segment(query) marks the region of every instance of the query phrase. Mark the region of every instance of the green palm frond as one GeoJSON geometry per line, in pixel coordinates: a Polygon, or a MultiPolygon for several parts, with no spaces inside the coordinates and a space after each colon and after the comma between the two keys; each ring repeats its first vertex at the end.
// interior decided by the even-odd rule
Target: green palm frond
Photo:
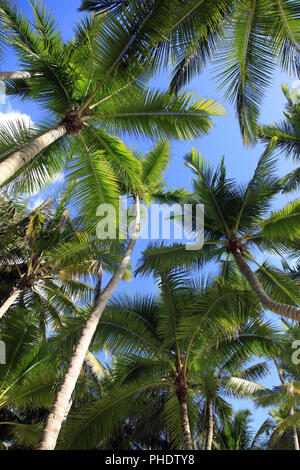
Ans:
{"type": "Polygon", "coordinates": [[[296,161],[299,157],[300,145],[300,111],[299,96],[300,98],[299,90],[295,89],[290,91],[287,85],[282,85],[282,90],[287,100],[287,103],[283,112],[285,119],[280,122],[273,124],[261,126],[258,127],[258,132],[260,140],[263,142],[269,143],[271,139],[276,139],[276,149],[287,158],[293,157],[296,161]]]}
{"type": "Polygon", "coordinates": [[[232,2],[222,1],[216,3],[209,0],[209,2],[190,2],[190,8],[196,5],[196,9],[179,24],[177,34],[182,40],[175,43],[172,52],[174,54],[170,88],[176,92],[191,81],[196,75],[200,74],[216,55],[217,52],[224,35],[224,25],[229,14],[233,12],[233,7],[232,2]]]}
{"type": "Polygon", "coordinates": [[[275,211],[267,218],[260,223],[262,235],[267,239],[276,240],[281,239],[292,239],[298,238],[300,230],[300,200],[296,200],[288,204],[283,208],[279,210],[275,211]]]}
{"type": "Polygon", "coordinates": [[[108,390],[104,396],[100,400],[92,402],[83,407],[75,413],[70,413],[67,423],[61,434],[61,440],[58,444],[58,448],[71,449],[91,449],[98,445],[116,429],[122,420],[130,416],[134,416],[139,405],[139,392],[157,387],[167,387],[167,383],[159,382],[141,383],[137,382],[129,385],[125,385],[119,386],[117,390],[108,390]]]}
{"type": "Polygon", "coordinates": [[[274,148],[276,144],[276,140],[272,140],[259,160],[253,176],[246,188],[243,195],[243,202],[237,218],[235,229],[238,233],[240,224],[244,226],[243,222],[249,223],[249,216],[256,217],[259,215],[263,216],[270,207],[270,198],[279,191],[280,184],[278,179],[275,175],[277,161],[273,154],[274,148]],[[247,221],[243,221],[243,216],[246,212],[247,221]]]}
{"type": "Polygon", "coordinates": [[[104,203],[116,205],[117,199],[119,192],[117,179],[110,164],[107,160],[103,151],[94,150],[82,144],[81,151],[73,159],[69,167],[70,175],[73,181],[77,181],[76,187],[72,188],[70,196],[72,202],[78,211],[78,215],[82,218],[83,222],[89,227],[94,225],[97,218],[97,209],[99,205],[104,203]]]}
{"type": "MultiPolygon", "coordinates": [[[[143,93],[126,96],[126,100],[115,102],[113,108],[105,106],[105,103],[101,108],[101,114],[95,113],[95,119],[104,121],[108,129],[114,132],[121,133],[126,132],[130,135],[139,136],[143,135],[155,139],[172,139],[187,140],[205,135],[212,127],[211,116],[221,116],[225,114],[224,108],[219,104],[212,100],[196,97],[192,92],[181,92],[176,98],[168,93],[147,91],[147,93],[143,93]]],[[[88,120],[93,118],[92,115],[86,118],[88,120]]]]}
{"type": "Polygon", "coordinates": [[[232,393],[236,396],[241,397],[246,397],[251,398],[259,391],[263,390],[264,387],[261,385],[252,381],[247,380],[239,377],[230,377],[227,382],[225,382],[224,386],[227,390],[227,393],[232,393]]]}
{"type": "Polygon", "coordinates": [[[154,148],[147,153],[142,161],[143,171],[143,175],[142,173],[143,180],[147,183],[161,182],[162,176],[168,166],[170,159],[170,143],[167,141],[159,141],[154,148]]]}
{"type": "Polygon", "coordinates": [[[102,151],[104,154],[106,159],[117,176],[119,181],[124,183],[132,189],[137,188],[141,186],[140,175],[141,177],[142,166],[140,162],[123,142],[118,138],[108,134],[107,132],[100,128],[89,125],[90,126],[84,128],[83,136],[88,145],[89,146],[96,145],[98,151],[102,151]]]}
{"type": "Polygon", "coordinates": [[[224,248],[220,249],[214,244],[207,243],[200,251],[187,250],[185,245],[176,243],[171,246],[169,246],[162,242],[157,242],[148,244],[147,249],[142,252],[142,256],[138,262],[136,272],[136,274],[141,274],[145,275],[153,271],[158,272],[170,271],[175,267],[187,267],[193,269],[199,269],[208,261],[218,260],[224,252],[224,248]]]}
{"type": "Polygon", "coordinates": [[[83,0],[79,10],[82,11],[94,11],[98,14],[106,13],[107,11],[111,12],[115,14],[121,9],[128,4],[127,0],[118,0],[114,1],[108,0],[103,0],[99,1],[95,0],[83,0]]]}
{"type": "Polygon", "coordinates": [[[300,302],[300,296],[299,287],[298,283],[294,280],[287,274],[265,262],[257,271],[257,275],[264,289],[268,294],[272,298],[279,302],[290,304],[298,305],[300,302]]]}
{"type": "Polygon", "coordinates": [[[6,2],[2,8],[2,13],[3,23],[10,34],[9,38],[9,42],[15,49],[21,64],[24,69],[28,69],[39,74],[28,81],[30,92],[41,104],[48,106],[51,102],[53,105],[53,110],[64,113],[64,109],[71,107],[74,90],[74,84],[77,77],[76,72],[70,67],[69,62],[71,48],[65,45],[62,41],[53,17],[47,11],[41,2],[36,1],[32,4],[35,20],[32,27],[31,23],[18,10],[16,6],[13,6],[6,2]],[[56,103],[52,100],[54,94],[56,103]],[[65,80],[68,75],[68,81],[65,80]]]}
{"type": "Polygon", "coordinates": [[[290,416],[289,416],[281,421],[278,425],[274,427],[273,432],[274,433],[271,434],[269,446],[273,446],[277,439],[281,437],[284,432],[292,428],[293,427],[299,427],[300,419],[300,412],[294,412],[296,413],[290,416]]]}
{"type": "Polygon", "coordinates": [[[274,58],[272,50],[272,45],[269,37],[264,34],[265,23],[268,17],[265,7],[261,2],[254,0],[249,5],[248,1],[240,2],[236,17],[232,23],[228,28],[226,36],[227,41],[218,58],[219,66],[219,75],[217,77],[221,87],[226,87],[226,96],[230,101],[234,103],[239,120],[244,142],[249,143],[253,142],[256,137],[256,127],[259,114],[259,106],[263,97],[265,89],[269,82],[274,68],[274,58]]]}
{"type": "Polygon", "coordinates": [[[283,192],[286,193],[297,191],[299,187],[300,181],[300,168],[297,168],[297,169],[286,175],[283,180],[283,192]]]}
{"type": "Polygon", "coordinates": [[[29,449],[35,449],[39,441],[40,436],[42,431],[42,424],[26,424],[14,422],[8,422],[4,424],[8,427],[8,435],[12,438],[15,445],[29,449]]]}
{"type": "Polygon", "coordinates": [[[269,9],[270,15],[272,15],[272,24],[268,21],[269,30],[270,30],[275,49],[278,54],[278,58],[282,69],[290,73],[299,73],[299,61],[300,46],[299,41],[300,37],[299,26],[299,7],[296,1],[284,0],[276,0],[270,4],[269,9]]]}

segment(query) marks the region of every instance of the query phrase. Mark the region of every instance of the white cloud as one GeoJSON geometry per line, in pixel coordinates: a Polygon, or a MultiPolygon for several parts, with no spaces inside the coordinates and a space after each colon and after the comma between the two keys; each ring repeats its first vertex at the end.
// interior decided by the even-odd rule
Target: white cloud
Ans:
{"type": "Polygon", "coordinates": [[[4,124],[9,122],[18,121],[22,120],[25,123],[26,127],[31,127],[33,126],[33,122],[30,117],[29,115],[21,113],[17,111],[9,111],[11,112],[3,113],[0,112],[0,124],[4,124]]]}
{"type": "Polygon", "coordinates": [[[8,122],[12,122],[17,120],[19,121],[21,120],[25,123],[26,127],[32,127],[34,124],[30,116],[24,113],[22,113],[17,109],[13,109],[13,108],[10,102],[6,102],[5,106],[0,106],[0,124],[4,124],[8,122]]]}

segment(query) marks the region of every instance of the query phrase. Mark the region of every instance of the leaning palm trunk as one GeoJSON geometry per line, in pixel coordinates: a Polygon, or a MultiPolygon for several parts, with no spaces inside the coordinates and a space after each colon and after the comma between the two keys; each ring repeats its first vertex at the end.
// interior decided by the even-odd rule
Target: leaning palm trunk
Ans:
{"type": "Polygon", "coordinates": [[[65,373],[54,403],[41,436],[37,449],[40,450],[54,450],[62,424],[66,416],[72,395],[92,339],[102,314],[106,305],[115,289],[122,278],[129,264],[132,253],[139,235],[140,227],[140,213],[139,198],[136,196],[136,215],[135,228],[130,240],[123,259],[118,268],[105,288],[95,300],[94,306],[85,324],[79,339],[73,353],[68,367],[65,373]]]}
{"type": "Polygon", "coordinates": [[[205,450],[212,450],[213,436],[214,420],[213,413],[213,409],[212,402],[210,399],[207,404],[208,414],[208,423],[207,432],[206,445],[205,450]]]}
{"type": "Polygon", "coordinates": [[[15,71],[11,72],[0,72],[0,80],[5,81],[14,80],[25,79],[29,79],[29,78],[42,75],[41,73],[33,73],[26,71],[15,71]]]}
{"type": "Polygon", "coordinates": [[[9,309],[16,301],[20,295],[22,291],[18,289],[15,289],[10,296],[0,308],[0,319],[4,316],[9,309]]]}
{"type": "Polygon", "coordinates": [[[28,163],[43,150],[63,136],[68,132],[64,124],[61,124],[56,127],[48,131],[37,137],[32,141],[25,145],[20,149],[11,154],[8,158],[4,159],[0,164],[0,186],[7,182],[11,178],[25,165],[28,163]]]}
{"type": "Polygon", "coordinates": [[[298,321],[300,321],[300,308],[295,306],[290,305],[277,302],[273,300],[267,295],[259,281],[256,275],[251,269],[240,252],[236,251],[234,254],[235,258],[240,269],[248,281],[253,291],[258,295],[259,299],[263,306],[275,313],[281,316],[298,321]]]}
{"type": "Polygon", "coordinates": [[[187,450],[193,450],[190,428],[188,412],[187,403],[187,394],[185,393],[180,393],[179,395],[178,393],[178,397],[180,408],[180,414],[182,431],[183,435],[184,449],[187,450]]]}

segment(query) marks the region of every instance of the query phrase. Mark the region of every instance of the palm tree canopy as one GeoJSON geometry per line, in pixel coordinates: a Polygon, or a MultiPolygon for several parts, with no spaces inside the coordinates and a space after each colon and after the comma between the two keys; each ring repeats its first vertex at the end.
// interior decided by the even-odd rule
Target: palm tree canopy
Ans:
{"type": "Polygon", "coordinates": [[[261,321],[257,302],[251,291],[203,283],[198,285],[193,283],[184,273],[161,273],[158,283],[160,290],[158,297],[146,296],[133,297],[128,294],[121,294],[112,299],[101,319],[92,343],[93,349],[105,343],[115,358],[113,369],[113,383],[108,388],[100,401],[95,401],[72,415],[62,433],[61,445],[71,448],[90,448],[98,444],[126,418],[134,418],[144,406],[145,398],[152,390],[166,397],[165,409],[167,430],[173,447],[180,448],[182,444],[182,436],[178,425],[179,413],[176,393],[181,383],[181,377],[186,376],[189,390],[188,406],[192,430],[196,427],[197,403],[207,393],[205,375],[214,371],[210,383],[217,391],[211,393],[244,396],[260,386],[253,381],[263,376],[267,369],[262,365],[248,369],[245,364],[257,357],[262,357],[271,351],[276,354],[277,334],[272,325],[261,321]]]}
{"type": "MultiPolygon", "coordinates": [[[[66,44],[62,39],[60,30],[54,18],[39,1],[32,4],[34,19],[31,23],[15,8],[5,1],[0,8],[1,20],[9,34],[8,41],[16,52],[21,68],[31,73],[30,79],[10,80],[7,85],[7,93],[25,100],[31,98],[47,111],[48,121],[29,127],[25,122],[7,123],[0,128],[0,163],[8,158],[12,151],[20,149],[30,140],[59,125],[64,125],[65,134],[10,178],[19,190],[32,190],[33,186],[45,186],[64,166],[67,156],[80,155],[82,165],[71,169],[77,178],[89,169],[98,175],[99,185],[107,174],[106,183],[101,189],[110,203],[115,196],[117,175],[121,170],[136,181],[140,171],[139,163],[114,135],[118,134],[141,135],[154,139],[161,138],[190,139],[206,134],[212,127],[211,115],[224,115],[224,108],[212,100],[197,97],[193,92],[182,91],[177,97],[168,92],[150,91],[146,85],[149,77],[140,59],[134,56],[143,56],[154,29],[153,19],[146,17],[139,35],[140,43],[132,32],[137,24],[137,17],[128,18],[122,23],[113,18],[87,16],[77,24],[74,37],[66,44]],[[22,182],[15,180],[21,171],[23,175],[22,182]],[[130,59],[133,50],[134,58],[130,59]]],[[[155,30],[160,28],[155,23],[155,30]]]]}
{"type": "MultiPolygon", "coordinates": [[[[277,301],[293,305],[300,304],[298,284],[287,274],[267,263],[260,264],[256,259],[257,251],[275,253],[281,255],[290,254],[300,234],[300,212],[298,200],[290,203],[281,209],[271,212],[272,202],[282,188],[282,180],[276,174],[276,159],[273,155],[274,144],[273,140],[261,157],[252,178],[248,184],[239,184],[227,176],[224,159],[215,171],[204,159],[198,151],[194,149],[185,159],[186,164],[195,175],[193,180],[194,194],[194,204],[203,204],[205,208],[205,231],[204,244],[201,250],[186,250],[185,245],[177,244],[170,246],[158,244],[151,244],[144,252],[137,269],[137,273],[146,273],[154,270],[167,269],[173,266],[185,266],[197,269],[210,260],[220,264],[219,274],[222,278],[233,271],[235,263],[233,256],[236,249],[240,250],[243,256],[255,264],[258,269],[256,273],[260,282],[269,295],[277,301]]],[[[195,220],[193,229],[197,228],[195,220]]]]}
{"type": "MultiPolygon", "coordinates": [[[[212,61],[216,64],[215,76],[221,87],[225,89],[225,95],[235,106],[244,140],[249,143],[256,139],[256,129],[260,105],[266,88],[271,81],[277,64],[285,71],[299,76],[299,29],[298,24],[300,13],[298,2],[287,0],[268,1],[260,0],[251,0],[236,1],[232,0],[208,1],[191,0],[187,1],[174,0],[170,9],[170,2],[159,0],[142,0],[140,5],[141,19],[146,14],[152,14],[158,21],[162,18],[169,18],[169,31],[165,32],[153,54],[156,60],[164,61],[166,56],[172,59],[171,89],[177,91],[197,75],[212,61]],[[164,13],[167,5],[168,12],[164,13]]],[[[122,14],[135,12],[136,2],[130,1],[83,0],[81,10],[95,11],[106,16],[110,13],[122,19],[122,14]]]]}
{"type": "Polygon", "coordinates": [[[56,207],[49,198],[30,213],[24,208],[16,206],[10,201],[5,201],[4,208],[10,207],[16,213],[15,218],[10,220],[10,238],[8,242],[7,231],[0,239],[1,252],[0,269],[1,274],[0,291],[1,305],[15,287],[23,293],[15,305],[21,305],[33,312],[39,312],[41,325],[58,326],[63,321],[63,317],[72,315],[79,311],[79,305],[90,304],[94,288],[84,281],[89,280],[92,284],[97,277],[100,262],[104,269],[111,272],[116,269],[123,249],[121,244],[118,251],[107,242],[100,241],[82,230],[70,218],[66,203],[65,196],[56,207]]]}

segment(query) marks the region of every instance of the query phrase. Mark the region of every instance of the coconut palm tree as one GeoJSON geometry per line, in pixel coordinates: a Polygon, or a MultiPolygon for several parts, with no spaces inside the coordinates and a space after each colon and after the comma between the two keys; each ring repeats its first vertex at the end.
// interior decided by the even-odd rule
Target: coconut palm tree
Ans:
{"type": "MultiPolygon", "coordinates": [[[[187,250],[185,245],[179,244],[168,246],[153,244],[145,251],[137,271],[143,273],[150,272],[154,269],[164,269],[170,266],[189,266],[197,269],[207,261],[225,261],[225,269],[230,265],[230,260],[235,262],[264,307],[279,315],[300,321],[299,292],[298,283],[288,275],[266,262],[260,264],[257,258],[258,250],[282,255],[294,249],[293,241],[298,239],[300,231],[300,200],[293,201],[281,209],[271,212],[271,204],[275,196],[282,188],[282,180],[275,174],[276,160],[272,155],[275,143],[272,141],[259,160],[253,177],[247,185],[242,185],[227,177],[224,159],[215,171],[205,161],[199,152],[194,149],[185,159],[185,163],[193,172],[195,176],[193,180],[194,192],[194,205],[205,204],[205,233],[203,249],[187,250]],[[255,273],[251,267],[250,262],[259,268],[255,273]]],[[[196,226],[196,231],[202,229],[196,226]]]]}
{"type": "Polygon", "coordinates": [[[270,84],[277,64],[284,70],[299,76],[299,55],[300,51],[298,22],[300,17],[300,9],[297,1],[283,0],[270,1],[244,0],[240,1],[230,0],[215,1],[191,0],[186,1],[176,0],[170,2],[158,0],[144,0],[140,2],[131,1],[83,0],[81,9],[103,13],[106,18],[111,10],[111,16],[121,16],[140,9],[140,19],[151,13],[158,18],[167,18],[169,30],[160,41],[153,53],[155,60],[169,55],[173,66],[171,84],[171,89],[176,91],[200,73],[210,62],[216,63],[215,76],[221,87],[225,89],[225,95],[235,106],[244,139],[248,143],[255,139],[259,110],[266,87],[270,84]],[[166,4],[169,11],[165,14],[166,4]],[[135,3],[140,3],[138,8],[135,3]]]}
{"type": "Polygon", "coordinates": [[[266,421],[259,429],[256,434],[252,426],[253,417],[250,409],[240,410],[233,414],[233,416],[223,424],[220,427],[217,431],[216,445],[219,450],[261,450],[264,445],[261,441],[262,436],[270,426],[270,420],[266,421]]]}
{"type": "MultiPolygon", "coordinates": [[[[279,123],[259,127],[259,137],[261,141],[269,143],[276,136],[276,149],[287,158],[292,158],[296,161],[299,157],[300,151],[300,93],[299,89],[290,90],[287,85],[282,85],[282,90],[287,100],[286,108],[283,112],[285,119],[279,123]]],[[[285,191],[297,189],[300,178],[300,169],[298,168],[286,176],[285,191]]]]}
{"type": "Polygon", "coordinates": [[[270,450],[298,450],[299,436],[299,430],[297,434],[296,426],[292,424],[287,422],[291,416],[289,411],[285,405],[280,405],[275,408],[271,408],[269,412],[269,419],[268,417],[269,428],[267,433],[267,438],[265,444],[266,448],[270,450]]]}
{"type": "Polygon", "coordinates": [[[205,450],[212,450],[215,443],[214,438],[216,431],[216,425],[219,420],[226,426],[232,410],[230,403],[224,399],[224,397],[247,398],[251,399],[256,392],[264,389],[257,381],[265,376],[269,371],[266,363],[259,363],[252,366],[243,368],[248,358],[247,354],[243,358],[244,350],[238,353],[234,351],[233,355],[225,358],[221,356],[209,367],[204,367],[199,371],[198,386],[201,398],[200,431],[198,438],[202,435],[202,445],[205,450]]]}
{"type": "Polygon", "coordinates": [[[18,413],[23,410],[31,408],[36,410],[45,406],[49,406],[54,392],[54,386],[57,381],[57,363],[51,361],[49,355],[46,354],[46,344],[45,339],[41,340],[39,324],[35,321],[33,312],[29,313],[19,308],[14,316],[9,317],[2,328],[0,333],[1,341],[5,342],[6,354],[6,364],[0,365],[0,393],[1,427],[2,440],[8,442],[12,436],[8,437],[8,425],[20,425],[21,421],[17,417],[18,413]]]}
{"type": "MultiPolygon", "coordinates": [[[[26,310],[22,307],[17,307],[14,316],[10,316],[1,328],[0,339],[5,343],[6,351],[6,362],[0,366],[0,441],[7,443],[10,449],[34,448],[37,444],[45,421],[59,385],[61,372],[68,360],[68,349],[64,347],[63,337],[58,333],[55,337],[45,338],[40,336],[40,326],[33,311],[26,310]]],[[[93,397],[101,395],[102,389],[98,379],[103,376],[103,367],[90,351],[86,357],[86,362],[81,372],[79,381],[73,394],[71,406],[76,407],[88,401],[93,397]]]]}
{"type": "Polygon", "coordinates": [[[104,270],[113,271],[121,258],[109,248],[109,244],[90,236],[87,232],[80,230],[70,218],[69,211],[66,206],[66,194],[56,208],[51,199],[47,200],[30,213],[24,209],[19,215],[19,220],[10,222],[13,226],[14,234],[9,243],[5,232],[2,246],[7,242],[5,250],[1,252],[1,259],[0,270],[1,274],[0,291],[1,298],[0,319],[4,316],[12,306],[22,305],[26,308],[35,309],[39,316],[40,323],[44,330],[51,325],[57,327],[66,315],[73,315],[78,309],[79,301],[82,305],[90,303],[92,296],[93,288],[85,283],[83,279],[96,277],[101,263],[104,270]]]}
{"type": "MultiPolygon", "coordinates": [[[[130,225],[130,237],[122,260],[105,288],[102,291],[101,286],[97,289],[93,305],[86,318],[72,355],[69,365],[63,377],[61,384],[41,438],[38,448],[40,450],[54,450],[63,420],[67,413],[69,402],[87,352],[92,339],[104,309],[114,291],[123,277],[129,265],[132,253],[140,234],[141,224],[140,201],[144,199],[146,203],[162,197],[162,193],[165,189],[162,184],[163,176],[170,158],[169,144],[165,142],[159,142],[156,146],[140,159],[141,172],[139,189],[135,186],[136,178],[131,181],[125,171],[119,175],[120,187],[123,194],[132,198],[134,205],[134,219],[130,225]]],[[[167,191],[165,199],[171,202],[181,197],[180,191],[167,191]]],[[[91,207],[90,199],[83,201],[83,206],[87,203],[91,207]]],[[[101,284],[101,272],[99,280],[101,284]]],[[[186,196],[183,191],[182,197],[186,196]]]]}
{"type": "MultiPolygon", "coordinates": [[[[139,174],[140,168],[132,153],[124,150],[124,145],[111,134],[122,133],[159,138],[191,139],[207,133],[211,127],[211,115],[224,115],[224,109],[212,100],[200,99],[189,92],[182,92],[177,98],[168,93],[151,91],[144,85],[148,78],[145,74],[146,61],[142,65],[142,59],[131,60],[132,51],[140,57],[144,55],[160,27],[149,14],[141,23],[134,15],[121,24],[116,18],[104,19],[89,15],[77,25],[74,38],[65,44],[55,20],[40,2],[32,2],[34,21],[30,22],[9,2],[4,1],[0,9],[1,20],[8,35],[8,42],[15,50],[25,77],[12,79],[14,75],[8,75],[7,94],[32,99],[45,109],[49,118],[43,126],[37,124],[28,126],[22,121],[2,125],[0,129],[0,186],[9,183],[22,173],[22,183],[18,179],[19,189],[32,188],[33,184],[44,185],[63,168],[66,159],[65,154],[82,155],[86,166],[92,167],[104,181],[104,192],[113,199],[116,176],[119,172],[127,172],[132,179],[139,174]],[[138,24],[138,33],[133,33],[138,24]]],[[[163,20],[159,22],[163,29],[163,20]]]]}
{"type": "MultiPolygon", "coordinates": [[[[249,386],[251,371],[245,372],[245,362],[257,357],[276,352],[276,333],[271,325],[261,320],[257,300],[251,291],[231,286],[202,284],[197,285],[187,277],[186,273],[160,272],[158,280],[159,294],[156,298],[148,296],[120,294],[112,299],[102,316],[93,341],[106,345],[115,357],[113,369],[113,382],[100,399],[96,400],[69,416],[62,433],[58,448],[71,449],[94,448],[122,424],[139,416],[147,401],[155,417],[158,406],[164,403],[165,424],[172,448],[193,449],[193,436],[197,421],[199,403],[205,394],[203,385],[205,372],[216,363],[221,366],[221,360],[230,377],[224,373],[222,379],[218,376],[216,380],[222,381],[223,390],[233,393],[249,386]],[[153,407],[148,395],[157,394],[161,399],[156,398],[157,408],[153,407]]],[[[264,367],[256,369],[256,377],[260,375],[264,367]]],[[[252,379],[255,374],[253,367],[252,379]]]]}
{"type": "Polygon", "coordinates": [[[272,447],[280,442],[281,438],[286,439],[288,434],[290,434],[294,450],[300,450],[299,441],[300,415],[300,381],[299,366],[295,363],[291,349],[291,344],[294,341],[299,341],[300,335],[300,330],[298,325],[293,327],[287,322],[283,322],[286,329],[286,334],[289,340],[286,344],[282,344],[279,357],[275,362],[278,374],[281,384],[270,389],[265,388],[258,393],[257,404],[264,407],[277,405],[277,410],[273,410],[271,414],[276,424],[273,428],[269,445],[272,447]]]}

